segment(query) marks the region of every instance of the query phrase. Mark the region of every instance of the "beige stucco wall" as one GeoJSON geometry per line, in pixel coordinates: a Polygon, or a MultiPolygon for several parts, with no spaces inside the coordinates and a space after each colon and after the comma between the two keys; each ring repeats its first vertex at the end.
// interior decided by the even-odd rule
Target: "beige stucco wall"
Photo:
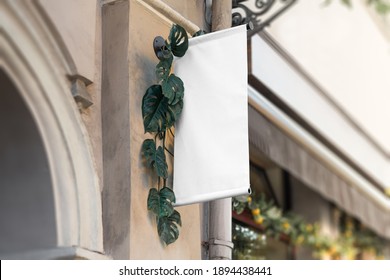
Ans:
{"type": "Polygon", "coordinates": [[[38,0],[47,13],[48,16],[52,21],[55,27],[61,35],[61,37],[68,50],[71,57],[75,64],[77,73],[82,76],[91,81],[94,81],[95,67],[95,37],[97,14],[97,7],[100,1],[94,0],[85,0],[81,1],[77,0],[55,0],[38,0]]]}
{"type": "MultiPolygon", "coordinates": [[[[160,14],[147,5],[142,0],[108,1],[89,0],[83,1],[60,1],[36,0],[46,16],[45,20],[58,41],[70,66],[68,76],[70,83],[76,77],[85,83],[93,105],[79,111],[83,122],[83,130],[91,146],[96,171],[98,175],[102,198],[102,210],[104,253],[115,259],[201,259],[201,243],[200,204],[177,208],[181,214],[183,224],[178,241],[166,247],[159,240],[154,217],[148,213],[146,203],[149,190],[156,182],[142,162],[140,151],[143,140],[152,136],[144,134],[141,110],[142,97],[149,86],[156,82],[154,69],[158,61],[153,52],[152,43],[155,36],[160,35],[167,37],[172,22],[165,16],[160,14]]],[[[204,23],[203,16],[203,0],[181,1],[165,0],[169,6],[202,28],[204,23]]],[[[173,158],[168,158],[171,170],[173,158]]]]}
{"type": "MultiPolygon", "coordinates": [[[[148,214],[146,208],[146,200],[150,186],[156,186],[156,182],[143,165],[141,160],[140,151],[143,140],[153,136],[144,134],[141,110],[142,97],[149,86],[156,83],[155,72],[155,67],[158,61],[154,54],[152,43],[155,36],[160,35],[167,38],[171,24],[167,19],[139,1],[133,0],[130,3],[130,47],[129,51],[130,83],[130,112],[131,126],[130,130],[131,138],[131,198],[130,253],[130,259],[199,259],[201,250],[200,231],[200,210],[198,204],[190,206],[177,208],[181,214],[183,224],[179,238],[175,243],[165,247],[159,241],[156,228],[155,218],[148,214]]],[[[203,8],[199,1],[167,1],[174,8],[185,16],[201,22],[203,8]]],[[[171,158],[167,157],[171,164],[171,158]]]]}
{"type": "Polygon", "coordinates": [[[74,0],[59,1],[45,0],[35,0],[42,9],[46,16],[44,19],[56,38],[66,58],[71,66],[67,75],[77,77],[84,82],[91,101],[94,104],[90,107],[80,111],[93,152],[95,166],[99,177],[100,187],[102,190],[102,148],[101,109],[101,60],[102,56],[101,47],[101,5],[100,1],[94,0],[86,0],[82,1],[74,0]]]}
{"type": "Polygon", "coordinates": [[[193,23],[200,27],[201,27],[205,24],[203,10],[204,12],[204,0],[188,0],[184,1],[170,0],[161,0],[165,3],[177,11],[182,15],[193,23]]]}

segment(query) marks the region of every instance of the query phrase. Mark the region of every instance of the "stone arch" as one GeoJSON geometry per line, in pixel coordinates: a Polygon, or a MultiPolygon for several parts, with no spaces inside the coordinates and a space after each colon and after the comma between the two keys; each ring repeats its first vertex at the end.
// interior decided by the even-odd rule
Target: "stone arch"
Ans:
{"type": "Polygon", "coordinates": [[[42,15],[42,11],[37,1],[15,1],[8,0],[0,2],[0,69],[8,76],[19,92],[32,115],[40,134],[47,157],[53,190],[56,228],[56,248],[79,248],[83,250],[95,252],[103,252],[101,195],[88,137],[70,90],[70,83],[67,77],[71,75],[75,68],[71,61],[67,58],[68,54],[50,25],[42,15]]]}
{"type": "Polygon", "coordinates": [[[1,226],[0,235],[0,254],[5,255],[9,254],[55,247],[57,243],[53,192],[47,158],[39,132],[29,111],[17,90],[4,72],[0,70],[0,83],[1,87],[0,104],[0,126],[1,130],[0,145],[0,222],[1,226]]]}

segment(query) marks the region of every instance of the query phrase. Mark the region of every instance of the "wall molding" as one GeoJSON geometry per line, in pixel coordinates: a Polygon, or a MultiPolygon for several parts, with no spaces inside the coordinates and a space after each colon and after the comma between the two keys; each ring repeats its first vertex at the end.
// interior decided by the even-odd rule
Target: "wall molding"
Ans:
{"type": "Polygon", "coordinates": [[[57,246],[62,247],[69,247],[78,246],[92,251],[103,252],[103,244],[101,198],[99,183],[95,168],[88,135],[82,121],[76,104],[70,92],[70,83],[67,77],[68,71],[73,67],[65,57],[55,37],[50,31],[43,20],[37,7],[32,1],[16,1],[6,0],[0,2],[0,8],[2,15],[0,19],[0,66],[14,83],[31,112],[37,125],[43,141],[50,168],[54,197],[57,234],[57,246]]]}

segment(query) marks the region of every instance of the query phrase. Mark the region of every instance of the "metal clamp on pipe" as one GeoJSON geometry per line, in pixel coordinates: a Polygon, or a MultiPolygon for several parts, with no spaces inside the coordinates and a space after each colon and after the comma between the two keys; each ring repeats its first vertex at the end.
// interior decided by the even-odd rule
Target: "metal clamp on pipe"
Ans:
{"type": "Polygon", "coordinates": [[[208,242],[209,258],[215,260],[230,260],[231,258],[232,249],[234,248],[234,244],[231,242],[226,240],[222,240],[214,238],[210,238],[208,242]]]}
{"type": "Polygon", "coordinates": [[[224,240],[220,240],[215,238],[213,238],[209,240],[209,246],[212,245],[224,246],[229,248],[232,249],[234,248],[234,244],[232,242],[224,240]]]}

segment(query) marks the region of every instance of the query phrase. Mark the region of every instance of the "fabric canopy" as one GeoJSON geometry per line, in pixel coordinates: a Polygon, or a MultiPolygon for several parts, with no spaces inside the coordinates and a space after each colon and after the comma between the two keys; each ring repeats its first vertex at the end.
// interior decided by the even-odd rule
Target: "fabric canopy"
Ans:
{"type": "MultiPolygon", "coordinates": [[[[390,220],[389,209],[382,206],[376,203],[358,188],[354,183],[338,174],[336,171],[320,160],[305,148],[292,139],[290,135],[287,135],[279,128],[264,116],[256,109],[251,106],[249,108],[249,137],[251,148],[260,151],[270,159],[289,172],[304,183],[309,187],[350,214],[358,218],[378,234],[386,238],[390,238],[390,220]]],[[[249,102],[259,106],[264,106],[275,113],[274,117],[279,118],[283,123],[283,118],[278,111],[266,102],[264,98],[259,98],[257,102],[249,102]]]]}
{"type": "Polygon", "coordinates": [[[262,152],[269,158],[302,182],[355,217],[383,237],[390,238],[390,199],[384,192],[388,185],[389,163],[387,156],[375,147],[374,143],[367,138],[354,120],[344,114],[338,105],[328,97],[328,93],[265,31],[251,38],[251,63],[250,76],[251,86],[248,87],[249,103],[253,107],[249,111],[249,135],[251,147],[262,152]]]}
{"type": "Polygon", "coordinates": [[[174,158],[174,179],[173,186],[176,196],[176,205],[181,205],[213,200],[233,196],[241,195],[250,192],[249,171],[247,72],[247,39],[245,26],[240,26],[189,39],[189,47],[185,56],[175,61],[175,74],[183,80],[185,88],[184,106],[182,114],[175,129],[174,158]]]}

